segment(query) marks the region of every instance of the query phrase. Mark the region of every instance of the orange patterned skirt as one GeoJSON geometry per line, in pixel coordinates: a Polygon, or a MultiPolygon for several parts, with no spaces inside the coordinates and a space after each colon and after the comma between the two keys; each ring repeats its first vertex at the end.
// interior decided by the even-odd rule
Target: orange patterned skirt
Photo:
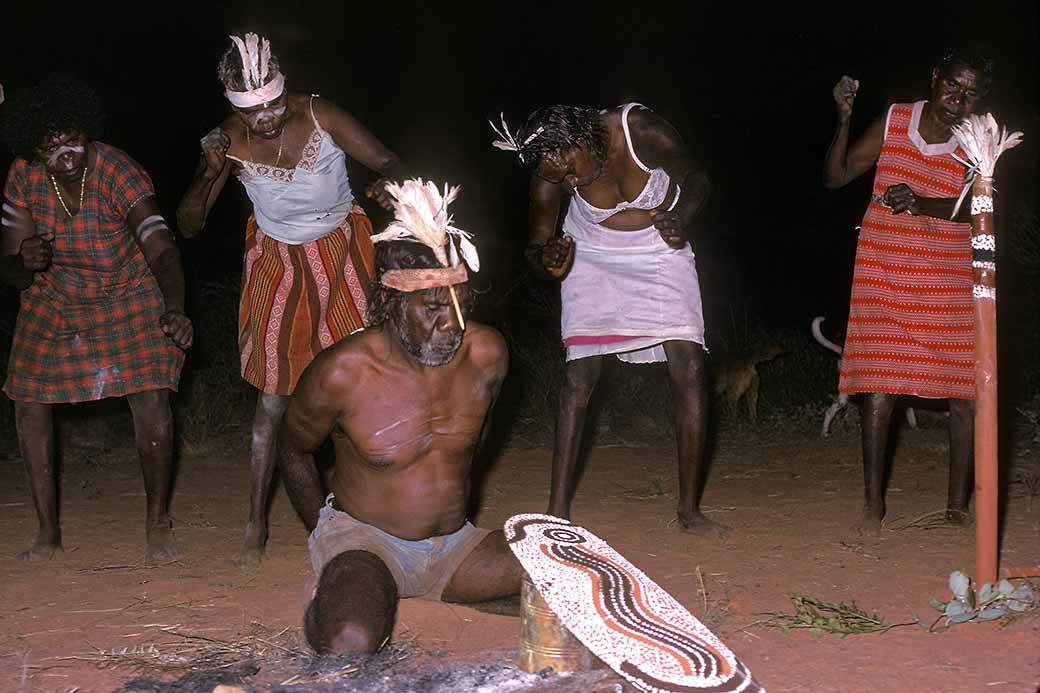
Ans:
{"type": "Polygon", "coordinates": [[[321,350],[365,326],[367,296],[374,271],[374,255],[371,241],[372,225],[362,209],[356,204],[342,225],[318,240],[298,245],[282,243],[264,234],[251,215],[247,223],[243,283],[239,315],[239,340],[242,375],[250,383],[267,394],[290,395],[305,368],[321,350]]]}

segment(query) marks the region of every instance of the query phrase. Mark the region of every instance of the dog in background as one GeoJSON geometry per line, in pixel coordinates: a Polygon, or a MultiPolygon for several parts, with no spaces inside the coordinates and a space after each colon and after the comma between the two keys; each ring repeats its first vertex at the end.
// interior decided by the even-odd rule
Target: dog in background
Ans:
{"type": "MultiPolygon", "coordinates": [[[[822,437],[828,437],[832,422],[838,413],[845,411],[849,402],[849,395],[845,393],[839,393],[836,401],[826,411],[822,427],[822,437]]],[[[813,336],[819,344],[841,356],[843,348],[824,337],[820,329],[820,324],[825,320],[825,316],[816,316],[813,321],[811,328],[813,336]]],[[[906,414],[907,421],[911,428],[917,429],[916,415],[912,407],[906,407],[906,414]]]]}
{"type": "Polygon", "coordinates": [[[722,400],[725,411],[731,415],[736,412],[740,400],[744,398],[750,421],[755,422],[757,418],[757,406],[760,379],[757,370],[757,365],[773,360],[786,351],[780,345],[773,343],[748,353],[726,356],[713,368],[712,395],[722,400]]]}

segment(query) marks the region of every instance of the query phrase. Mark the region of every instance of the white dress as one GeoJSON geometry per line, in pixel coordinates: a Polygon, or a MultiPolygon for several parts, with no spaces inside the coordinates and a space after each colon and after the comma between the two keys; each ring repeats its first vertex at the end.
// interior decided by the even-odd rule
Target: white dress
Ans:
{"type": "MultiPolygon", "coordinates": [[[[614,353],[623,361],[637,363],[665,361],[666,357],[662,343],[669,340],[683,340],[704,344],[704,328],[700,292],[694,253],[688,243],[676,250],[664,242],[655,226],[636,231],[619,231],[604,227],[601,222],[625,209],[655,209],[662,204],[670,184],[669,177],[663,169],[649,169],[637,156],[633,147],[627,120],[629,111],[640,104],[627,104],[622,111],[622,121],[630,155],[635,163],[651,175],[644,189],[633,202],[623,202],[611,210],[592,207],[575,190],[563,226],[563,232],[575,242],[575,255],[572,267],[562,282],[562,336],[565,342],[574,337],[596,338],[609,337],[610,341],[566,345],[566,360],[614,353]]],[[[681,192],[678,187],[670,209],[674,207],[681,192]]]]}

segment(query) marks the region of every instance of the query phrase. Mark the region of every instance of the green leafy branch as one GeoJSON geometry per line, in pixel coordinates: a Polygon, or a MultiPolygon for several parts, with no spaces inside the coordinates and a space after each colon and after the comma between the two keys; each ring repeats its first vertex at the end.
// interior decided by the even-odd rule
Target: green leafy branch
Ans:
{"type": "Polygon", "coordinates": [[[751,624],[786,629],[809,629],[814,636],[818,636],[823,632],[841,635],[844,639],[846,635],[885,632],[893,628],[917,624],[917,622],[899,623],[890,623],[878,614],[869,614],[860,608],[853,602],[849,604],[842,602],[835,604],[804,595],[792,594],[791,598],[796,613],[770,612],[765,613],[770,618],[751,624]]]}

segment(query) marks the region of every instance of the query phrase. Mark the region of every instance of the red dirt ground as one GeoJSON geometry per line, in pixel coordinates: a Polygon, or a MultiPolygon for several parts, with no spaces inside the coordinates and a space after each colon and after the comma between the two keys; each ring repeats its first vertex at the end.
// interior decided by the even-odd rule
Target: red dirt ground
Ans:
{"type": "MultiPolygon", "coordinates": [[[[876,634],[841,637],[753,626],[763,612],[791,611],[790,594],[799,593],[834,602],[851,601],[894,622],[935,619],[927,600],[947,597],[947,576],[955,568],[973,572],[973,531],[897,527],[944,506],[946,482],[945,433],[941,426],[905,433],[897,449],[888,496],[889,523],[879,538],[853,537],[847,532],[861,499],[858,441],[851,428],[826,441],[804,432],[754,431],[740,425],[719,434],[704,505],[710,516],[733,529],[724,541],[682,535],[674,525],[675,467],[672,447],[595,447],[574,506],[574,520],[594,530],[706,622],[739,655],[769,691],[1036,691],[1040,675],[1040,617],[1024,618],[1004,628],[995,623],[967,623],[936,634],[916,625],[876,634]]],[[[271,538],[265,561],[256,575],[241,575],[235,561],[247,508],[247,433],[239,430],[204,451],[182,454],[173,509],[184,559],[166,566],[142,567],[144,497],[131,446],[100,449],[81,442],[67,446],[63,488],[64,556],[44,565],[23,564],[10,558],[30,542],[35,524],[20,460],[0,462],[0,507],[3,596],[0,613],[0,691],[107,691],[140,676],[172,681],[185,670],[132,667],[134,647],[157,646],[151,654],[175,651],[187,642],[217,647],[259,632],[267,644],[241,685],[252,690],[316,690],[322,680],[344,690],[375,690],[352,681],[350,675],[294,680],[283,649],[297,643],[309,565],[304,531],[280,488],[273,502],[271,538]]],[[[518,619],[451,605],[412,600],[402,603],[394,636],[402,648],[382,663],[382,690],[433,690],[432,682],[411,687],[425,669],[480,665],[499,670],[516,656],[518,619]]],[[[493,463],[483,485],[477,524],[493,528],[514,513],[545,510],[550,449],[505,449],[493,463]]],[[[1040,498],[1022,483],[1010,485],[1002,552],[1003,566],[1037,565],[1040,554],[1040,498]]],[[[501,685],[456,683],[456,690],[622,690],[601,673],[582,682],[558,677],[501,685]]],[[[1035,463],[1037,451],[1019,443],[1015,458],[1035,463]]],[[[213,684],[185,685],[175,690],[212,690],[213,684]]]]}

